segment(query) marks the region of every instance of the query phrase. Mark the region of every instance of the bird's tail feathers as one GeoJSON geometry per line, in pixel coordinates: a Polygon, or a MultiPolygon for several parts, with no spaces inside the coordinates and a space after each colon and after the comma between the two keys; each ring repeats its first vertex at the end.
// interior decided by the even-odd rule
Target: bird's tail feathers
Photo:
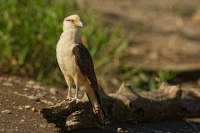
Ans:
{"type": "Polygon", "coordinates": [[[89,100],[92,105],[93,109],[93,111],[95,114],[99,122],[104,126],[105,122],[104,120],[105,116],[105,113],[100,102],[101,101],[97,101],[99,100],[94,96],[96,95],[91,95],[87,94],[89,100]]]}

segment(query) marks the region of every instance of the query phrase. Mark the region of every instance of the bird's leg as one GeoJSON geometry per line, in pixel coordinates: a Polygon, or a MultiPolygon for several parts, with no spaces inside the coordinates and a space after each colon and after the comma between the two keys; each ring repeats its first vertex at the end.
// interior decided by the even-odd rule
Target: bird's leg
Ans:
{"type": "Polygon", "coordinates": [[[73,98],[77,100],[78,98],[78,85],[76,85],[75,97],[73,98]]]}
{"type": "Polygon", "coordinates": [[[69,85],[67,97],[66,99],[71,99],[71,87],[69,85]]]}
{"type": "Polygon", "coordinates": [[[81,100],[79,99],[78,98],[78,87],[79,89],[78,85],[76,85],[75,95],[76,96],[72,99],[75,100],[78,102],[81,100]]]}

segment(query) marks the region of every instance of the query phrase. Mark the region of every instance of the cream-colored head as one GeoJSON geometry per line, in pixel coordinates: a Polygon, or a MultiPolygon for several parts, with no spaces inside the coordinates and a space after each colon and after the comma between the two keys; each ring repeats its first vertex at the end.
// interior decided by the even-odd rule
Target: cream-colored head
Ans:
{"type": "Polygon", "coordinates": [[[66,17],[63,22],[63,31],[71,29],[76,29],[80,27],[83,27],[81,20],[80,22],[80,17],[77,15],[71,15],[67,17],[66,17]]]}

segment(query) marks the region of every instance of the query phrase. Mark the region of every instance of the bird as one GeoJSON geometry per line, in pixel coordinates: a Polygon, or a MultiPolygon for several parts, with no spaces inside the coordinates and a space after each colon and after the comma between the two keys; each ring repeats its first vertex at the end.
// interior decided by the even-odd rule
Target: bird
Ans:
{"type": "Polygon", "coordinates": [[[71,88],[75,88],[75,95],[74,99],[78,100],[78,90],[82,91],[87,94],[87,96],[92,106],[93,110],[94,113],[98,121],[102,124],[104,124],[105,117],[105,113],[102,106],[100,98],[100,94],[99,85],[96,76],[94,68],[94,66],[92,58],[87,48],[82,44],[80,30],[83,26],[79,16],[75,14],[69,16],[64,19],[63,24],[63,31],[57,44],[56,49],[56,56],[59,67],[63,75],[68,86],[68,90],[67,99],[71,99],[71,88]]]}

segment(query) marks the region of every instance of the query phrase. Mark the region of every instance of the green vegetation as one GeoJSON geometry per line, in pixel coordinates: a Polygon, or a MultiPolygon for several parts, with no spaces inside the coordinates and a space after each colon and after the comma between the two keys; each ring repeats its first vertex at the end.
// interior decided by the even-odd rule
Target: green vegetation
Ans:
{"type": "Polygon", "coordinates": [[[134,83],[135,89],[138,91],[147,90],[145,91],[154,90],[157,88],[158,88],[158,82],[156,80],[157,77],[160,81],[162,81],[166,82],[174,78],[178,73],[176,72],[165,71],[151,72],[143,71],[143,70],[142,66],[139,66],[135,68],[131,67],[122,67],[119,69],[117,70],[119,71],[124,74],[121,75],[122,78],[123,76],[123,80],[132,83],[134,83]]]}
{"type": "MultiPolygon", "coordinates": [[[[156,84],[154,80],[156,76],[162,77],[165,73],[159,72],[156,74],[151,74],[143,72],[141,67],[136,68],[126,67],[121,64],[125,64],[126,50],[129,44],[131,36],[124,38],[121,34],[121,30],[120,25],[117,25],[114,30],[110,31],[109,27],[104,27],[97,23],[99,16],[92,14],[87,10],[80,10],[75,2],[70,0],[66,0],[62,2],[43,0],[36,1],[16,0],[2,0],[0,3],[1,16],[0,23],[0,69],[4,74],[15,75],[26,77],[33,78],[40,82],[56,86],[67,86],[62,75],[57,68],[55,51],[57,42],[62,31],[62,22],[65,17],[71,14],[79,14],[85,26],[82,30],[82,39],[84,44],[88,47],[93,58],[98,77],[103,86],[107,88],[112,85],[118,86],[123,81],[129,81],[139,88],[149,89],[154,88],[156,84]],[[143,87],[144,83],[148,86],[143,87]]],[[[168,78],[163,80],[167,80],[171,78],[169,75],[168,78]]],[[[168,75],[172,74],[167,73],[168,75]]]]}

